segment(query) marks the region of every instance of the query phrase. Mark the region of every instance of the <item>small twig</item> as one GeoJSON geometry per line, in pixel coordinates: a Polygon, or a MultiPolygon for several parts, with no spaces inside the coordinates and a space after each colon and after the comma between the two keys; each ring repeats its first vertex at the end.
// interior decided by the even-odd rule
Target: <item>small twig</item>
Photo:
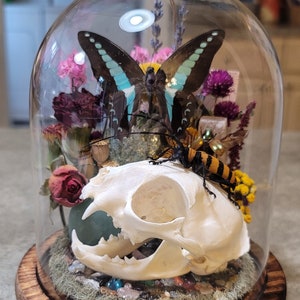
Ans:
{"type": "Polygon", "coordinates": [[[59,205],[59,210],[62,223],[64,228],[66,227],[66,222],[63,206],[61,205],[59,205]]]}

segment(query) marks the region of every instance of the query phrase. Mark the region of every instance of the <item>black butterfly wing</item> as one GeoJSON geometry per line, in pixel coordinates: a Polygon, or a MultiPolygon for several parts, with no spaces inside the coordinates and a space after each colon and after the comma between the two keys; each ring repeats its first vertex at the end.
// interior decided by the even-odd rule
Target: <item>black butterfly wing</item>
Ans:
{"type": "Polygon", "coordinates": [[[106,101],[109,108],[109,115],[111,116],[115,113],[113,120],[114,124],[124,118],[123,114],[127,111],[131,113],[135,96],[135,84],[143,80],[144,74],[135,60],[125,51],[108,39],[95,33],[84,31],[78,32],[78,40],[83,50],[84,50],[90,61],[92,70],[95,77],[103,86],[106,94],[110,99],[106,101]],[[114,97],[114,93],[118,93],[117,92],[124,92],[124,97],[119,93],[117,97],[114,97]],[[126,110],[122,111],[125,106],[126,110]]]}
{"type": "Polygon", "coordinates": [[[179,48],[162,64],[161,69],[165,72],[169,87],[178,91],[184,90],[187,93],[191,93],[199,88],[208,74],[212,61],[216,53],[222,45],[225,36],[225,32],[222,30],[213,30],[194,38],[179,48]]]}
{"type": "Polygon", "coordinates": [[[82,31],[78,33],[78,39],[81,46],[89,58],[94,75],[97,80],[101,77],[108,83],[112,91],[123,90],[135,84],[137,80],[141,80],[144,76],[143,72],[136,61],[124,50],[106,38],[97,34],[90,32],[82,31]]]}
{"type": "Polygon", "coordinates": [[[167,78],[166,95],[167,103],[169,114],[172,118],[172,127],[175,132],[178,132],[180,122],[177,120],[181,120],[187,125],[195,121],[192,120],[197,109],[196,100],[192,95],[202,84],[209,72],[212,60],[222,44],[226,33],[222,30],[212,30],[194,38],[176,50],[162,65],[160,70],[164,72],[167,78]]]}

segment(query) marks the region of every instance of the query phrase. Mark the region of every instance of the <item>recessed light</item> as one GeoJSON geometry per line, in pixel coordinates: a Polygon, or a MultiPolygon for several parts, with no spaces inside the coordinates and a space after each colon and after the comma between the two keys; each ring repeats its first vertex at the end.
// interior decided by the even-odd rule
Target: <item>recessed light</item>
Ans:
{"type": "Polygon", "coordinates": [[[131,17],[130,22],[131,25],[136,26],[142,23],[143,21],[143,17],[139,15],[134,15],[136,16],[131,17]]]}
{"type": "Polygon", "coordinates": [[[152,25],[155,20],[155,16],[154,15],[151,11],[144,9],[137,9],[129,11],[122,15],[119,21],[119,25],[121,29],[127,32],[137,32],[142,31],[146,29],[152,25]]]}

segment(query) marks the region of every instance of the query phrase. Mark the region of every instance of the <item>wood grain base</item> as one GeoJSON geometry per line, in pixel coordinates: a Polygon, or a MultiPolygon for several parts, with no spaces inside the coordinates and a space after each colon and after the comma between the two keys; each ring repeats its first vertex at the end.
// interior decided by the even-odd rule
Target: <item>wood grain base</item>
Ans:
{"type": "MultiPolygon", "coordinates": [[[[19,266],[16,277],[15,291],[17,300],[49,300],[66,299],[57,294],[49,282],[49,279],[46,274],[41,274],[38,270],[38,264],[35,245],[24,255],[24,256],[19,266]]],[[[269,256],[264,274],[266,274],[254,288],[252,292],[246,295],[243,300],[286,300],[286,281],[285,276],[280,264],[274,255],[270,252],[269,256]]]]}

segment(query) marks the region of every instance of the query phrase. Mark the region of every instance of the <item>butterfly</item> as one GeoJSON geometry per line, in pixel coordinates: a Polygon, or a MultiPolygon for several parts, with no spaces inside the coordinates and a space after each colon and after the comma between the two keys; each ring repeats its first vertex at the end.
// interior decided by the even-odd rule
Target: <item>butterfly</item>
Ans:
{"type": "Polygon", "coordinates": [[[159,69],[155,73],[155,68],[150,65],[145,73],[138,63],[123,49],[105,37],[88,31],[79,31],[78,36],[79,43],[89,59],[94,76],[104,92],[104,104],[111,127],[116,131],[122,129],[127,129],[136,124],[136,115],[143,113],[149,116],[156,115],[175,132],[182,130],[194,122],[195,113],[199,107],[199,103],[193,94],[202,84],[209,72],[212,60],[222,44],[226,33],[222,30],[216,29],[195,37],[180,47],[160,65],[159,69]]]}

